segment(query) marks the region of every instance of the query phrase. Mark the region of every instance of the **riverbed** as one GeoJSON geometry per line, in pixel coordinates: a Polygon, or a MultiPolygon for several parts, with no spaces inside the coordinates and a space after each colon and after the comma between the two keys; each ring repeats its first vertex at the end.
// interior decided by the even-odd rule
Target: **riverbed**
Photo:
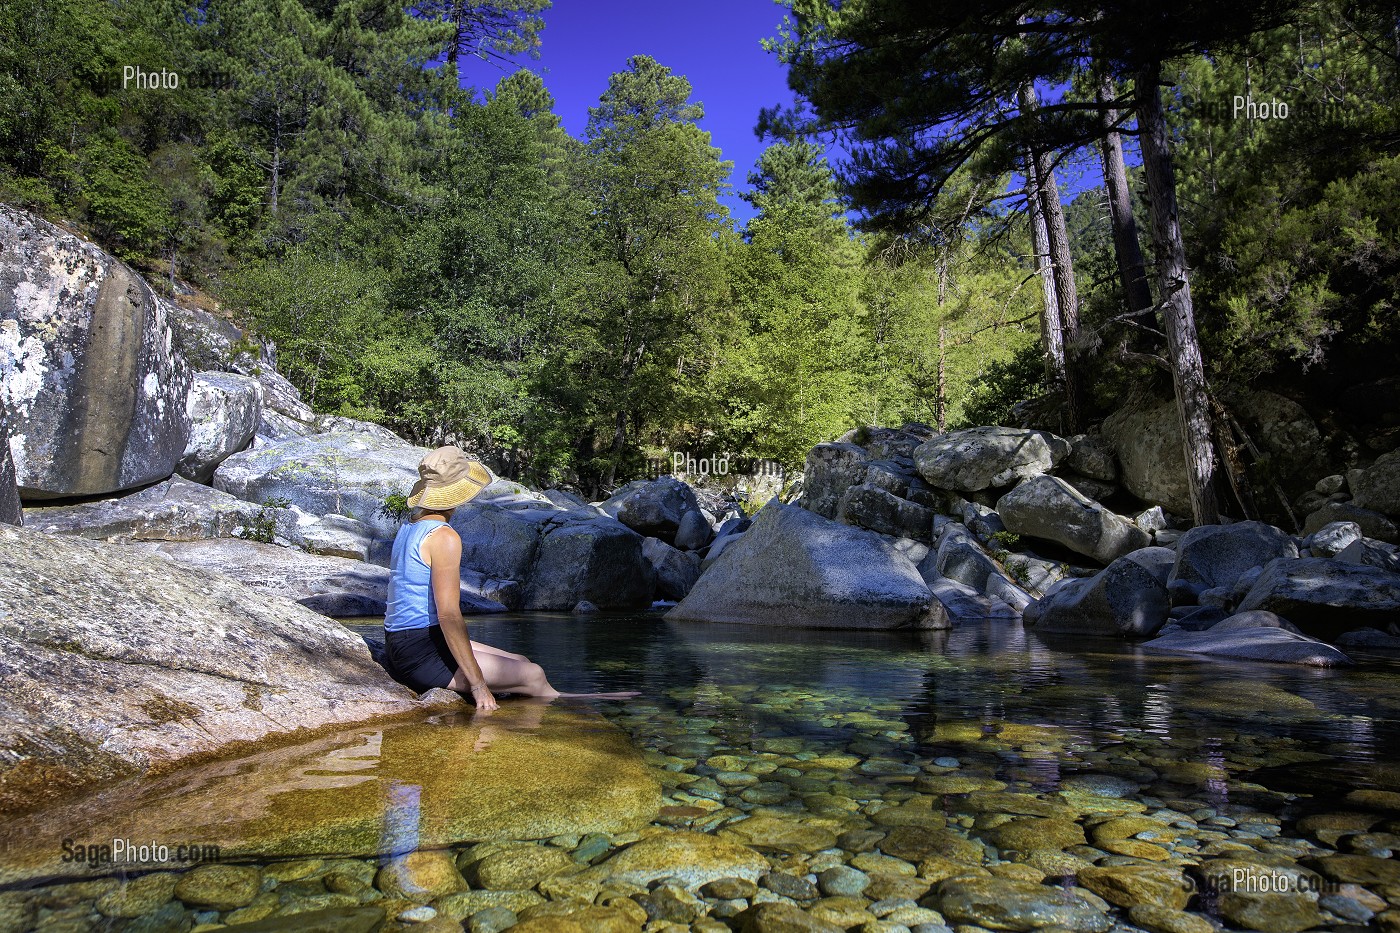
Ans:
{"type": "MultiPolygon", "coordinates": [[[[1007,622],[922,633],[839,632],[669,623],[656,614],[589,617],[512,613],[470,621],[473,638],[538,660],[563,692],[639,690],[637,699],[542,704],[507,698],[494,721],[470,712],[381,728],[359,727],[202,770],[130,783],[5,828],[0,866],[11,866],[0,902],[0,929],[188,930],[259,921],[258,929],[299,929],[297,918],[320,917],[345,930],[460,921],[487,930],[575,911],[583,929],[737,929],[762,904],[781,905],[838,928],[881,932],[1035,928],[1180,930],[1233,929],[1391,929],[1400,895],[1400,723],[1400,663],[1366,655],[1354,669],[1323,669],[1151,655],[1115,641],[1045,640],[1007,622]],[[238,825],[243,847],[226,842],[213,865],[65,861],[64,838],[98,846],[111,834],[194,845],[217,835],[221,824],[238,825]],[[454,770],[476,750],[488,762],[492,746],[525,774],[538,754],[540,775],[599,767],[556,815],[547,783],[497,804],[462,790],[487,779],[454,770]],[[696,834],[724,842],[737,874],[608,873],[620,852],[671,835],[688,861],[704,864],[696,834]],[[384,872],[416,851],[444,880],[416,895],[384,872]],[[1239,890],[1226,876],[1279,884],[1284,890],[1239,890]]],[[[374,638],[379,620],[353,620],[352,629],[374,638]]]]}

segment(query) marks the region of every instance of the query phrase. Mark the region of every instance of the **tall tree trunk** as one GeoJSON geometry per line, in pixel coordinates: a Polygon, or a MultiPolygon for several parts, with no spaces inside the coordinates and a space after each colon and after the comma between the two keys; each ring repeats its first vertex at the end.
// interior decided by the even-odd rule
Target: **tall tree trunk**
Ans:
{"type": "Polygon", "coordinates": [[[1107,189],[1116,260],[1129,311],[1146,313],[1152,306],[1152,299],[1132,207],[1121,136],[1115,126],[1120,116],[1117,110],[1107,105],[1118,95],[1113,79],[1105,77],[1098,90],[1099,102],[1105,105],[1105,126],[1107,130],[1101,144],[1104,174],[1107,189]]]}
{"type": "Polygon", "coordinates": [[[941,435],[946,429],[946,341],[947,337],[945,325],[940,325],[939,332],[939,348],[937,364],[937,384],[935,400],[935,416],[936,428],[941,435]]]}
{"type": "Polygon", "coordinates": [[[1027,185],[1026,190],[1036,273],[1041,285],[1044,309],[1041,319],[1041,328],[1043,355],[1047,384],[1058,390],[1063,388],[1065,377],[1065,359],[1058,298],[1053,271],[1049,258],[1048,235],[1039,195],[1039,184],[1034,158],[1028,150],[1025,158],[1027,185]]]}
{"type": "Polygon", "coordinates": [[[17,472],[11,457],[8,431],[4,411],[0,408],[0,524],[23,525],[23,514],[17,487],[17,472]]]}
{"type": "MultiPolygon", "coordinates": [[[[1045,224],[1047,254],[1053,274],[1059,314],[1059,326],[1064,355],[1064,387],[1068,431],[1076,434],[1081,428],[1082,416],[1081,389],[1075,350],[1079,333],[1078,301],[1068,234],[1053,168],[1053,156],[1032,143],[1031,150],[1036,182],[1033,189],[1039,194],[1039,203],[1045,224]]],[[[1020,105],[1023,113],[1032,114],[1039,108],[1036,92],[1030,84],[1024,84],[1020,91],[1020,105]]]]}
{"type": "Polygon", "coordinates": [[[1183,449],[1195,523],[1217,524],[1219,513],[1215,487],[1218,462],[1212,442],[1212,424],[1179,218],[1167,123],[1159,91],[1160,65],[1155,63],[1137,75],[1137,117],[1150,206],[1153,239],[1158,261],[1159,293],[1183,441],[1183,449]]]}

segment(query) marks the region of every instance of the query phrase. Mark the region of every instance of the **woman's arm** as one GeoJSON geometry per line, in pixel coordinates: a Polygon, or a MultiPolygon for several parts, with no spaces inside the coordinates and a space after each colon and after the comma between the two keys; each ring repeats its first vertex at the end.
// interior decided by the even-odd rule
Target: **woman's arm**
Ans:
{"type": "Polygon", "coordinates": [[[431,570],[431,584],[439,622],[449,648],[461,671],[465,675],[475,703],[479,709],[492,710],[499,708],[497,702],[486,683],[484,675],[474,654],[460,607],[460,575],[461,541],[455,530],[449,526],[431,533],[426,539],[425,546],[431,570]]]}

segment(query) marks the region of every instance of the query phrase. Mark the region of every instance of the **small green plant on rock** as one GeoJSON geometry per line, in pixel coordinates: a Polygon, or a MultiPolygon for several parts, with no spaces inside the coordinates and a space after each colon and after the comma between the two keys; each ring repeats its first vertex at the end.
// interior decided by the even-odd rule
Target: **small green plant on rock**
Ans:
{"type": "Polygon", "coordinates": [[[276,511],[289,508],[292,504],[289,499],[273,497],[265,500],[257,515],[253,516],[246,524],[235,532],[236,536],[242,539],[264,543],[274,543],[276,531],[276,511]]]}
{"type": "Polygon", "coordinates": [[[408,504],[406,495],[400,492],[396,492],[387,495],[377,511],[379,515],[396,522],[403,522],[413,511],[412,507],[408,504]]]}

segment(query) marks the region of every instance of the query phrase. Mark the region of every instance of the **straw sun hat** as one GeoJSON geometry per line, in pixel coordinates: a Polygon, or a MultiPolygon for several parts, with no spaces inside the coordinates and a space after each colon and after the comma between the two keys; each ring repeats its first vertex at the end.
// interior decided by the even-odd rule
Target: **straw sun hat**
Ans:
{"type": "Polygon", "coordinates": [[[409,507],[438,510],[455,508],[475,498],[493,479],[482,463],[468,457],[462,450],[454,446],[445,446],[434,450],[423,458],[418,468],[420,478],[414,485],[407,500],[409,507]]]}

